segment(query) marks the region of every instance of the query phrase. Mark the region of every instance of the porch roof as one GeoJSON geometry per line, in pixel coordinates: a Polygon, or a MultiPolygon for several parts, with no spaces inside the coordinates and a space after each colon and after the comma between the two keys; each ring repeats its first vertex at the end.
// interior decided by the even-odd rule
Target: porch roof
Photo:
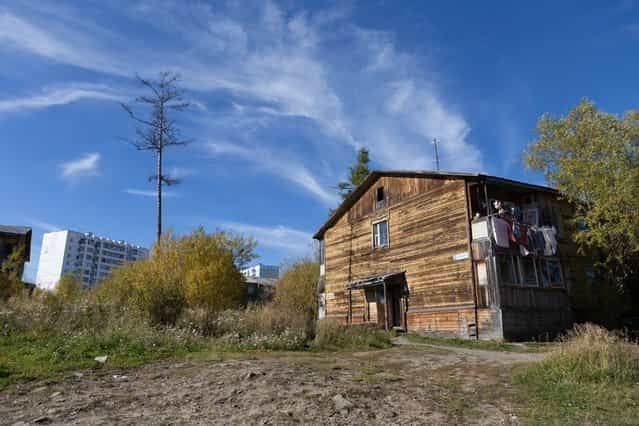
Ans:
{"type": "Polygon", "coordinates": [[[372,275],[360,280],[352,281],[347,284],[347,289],[359,289],[377,286],[385,284],[393,284],[398,283],[405,282],[405,271],[396,271],[394,272],[387,272],[380,274],[372,275]]]}

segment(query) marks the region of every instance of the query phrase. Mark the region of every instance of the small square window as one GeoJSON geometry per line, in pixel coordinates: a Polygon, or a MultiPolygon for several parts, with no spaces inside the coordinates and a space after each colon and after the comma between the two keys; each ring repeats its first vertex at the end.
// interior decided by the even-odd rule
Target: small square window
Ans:
{"type": "Polygon", "coordinates": [[[379,202],[384,201],[385,197],[384,188],[382,185],[382,187],[378,187],[377,190],[376,195],[377,193],[377,202],[379,202]]]}

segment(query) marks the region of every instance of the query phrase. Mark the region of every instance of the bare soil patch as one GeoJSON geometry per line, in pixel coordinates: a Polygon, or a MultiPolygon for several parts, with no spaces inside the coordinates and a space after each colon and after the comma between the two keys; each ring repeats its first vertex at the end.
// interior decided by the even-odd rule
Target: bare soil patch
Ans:
{"type": "Polygon", "coordinates": [[[509,381],[511,368],[518,363],[532,361],[528,354],[503,354],[481,351],[410,345],[403,345],[391,349],[365,352],[335,353],[269,353],[241,354],[211,353],[183,362],[160,362],[133,369],[116,371],[109,368],[69,373],[55,380],[11,385],[0,394],[0,424],[251,424],[473,424],[517,424],[509,381]]]}

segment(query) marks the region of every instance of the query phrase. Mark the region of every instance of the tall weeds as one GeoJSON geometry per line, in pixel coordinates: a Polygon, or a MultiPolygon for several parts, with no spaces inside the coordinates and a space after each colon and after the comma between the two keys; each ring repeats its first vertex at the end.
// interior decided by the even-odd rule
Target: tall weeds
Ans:
{"type": "Polygon", "coordinates": [[[593,324],[576,325],[561,341],[558,349],[545,360],[522,371],[516,377],[519,386],[521,402],[523,406],[522,413],[535,424],[635,424],[637,420],[637,401],[639,401],[639,389],[636,384],[639,380],[639,347],[620,335],[593,324]]]}
{"type": "Polygon", "coordinates": [[[597,325],[588,323],[577,325],[561,339],[559,350],[539,365],[538,370],[552,380],[558,382],[563,381],[581,383],[591,382],[634,383],[639,381],[639,347],[618,333],[609,331],[597,325]]]}

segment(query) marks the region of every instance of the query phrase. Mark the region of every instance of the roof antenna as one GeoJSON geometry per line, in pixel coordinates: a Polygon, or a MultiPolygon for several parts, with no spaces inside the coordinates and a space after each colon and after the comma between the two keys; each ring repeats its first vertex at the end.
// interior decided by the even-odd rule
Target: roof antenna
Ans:
{"type": "Polygon", "coordinates": [[[436,138],[433,138],[432,144],[433,143],[434,144],[435,156],[436,171],[440,171],[440,164],[438,150],[438,142],[436,138]]]}

